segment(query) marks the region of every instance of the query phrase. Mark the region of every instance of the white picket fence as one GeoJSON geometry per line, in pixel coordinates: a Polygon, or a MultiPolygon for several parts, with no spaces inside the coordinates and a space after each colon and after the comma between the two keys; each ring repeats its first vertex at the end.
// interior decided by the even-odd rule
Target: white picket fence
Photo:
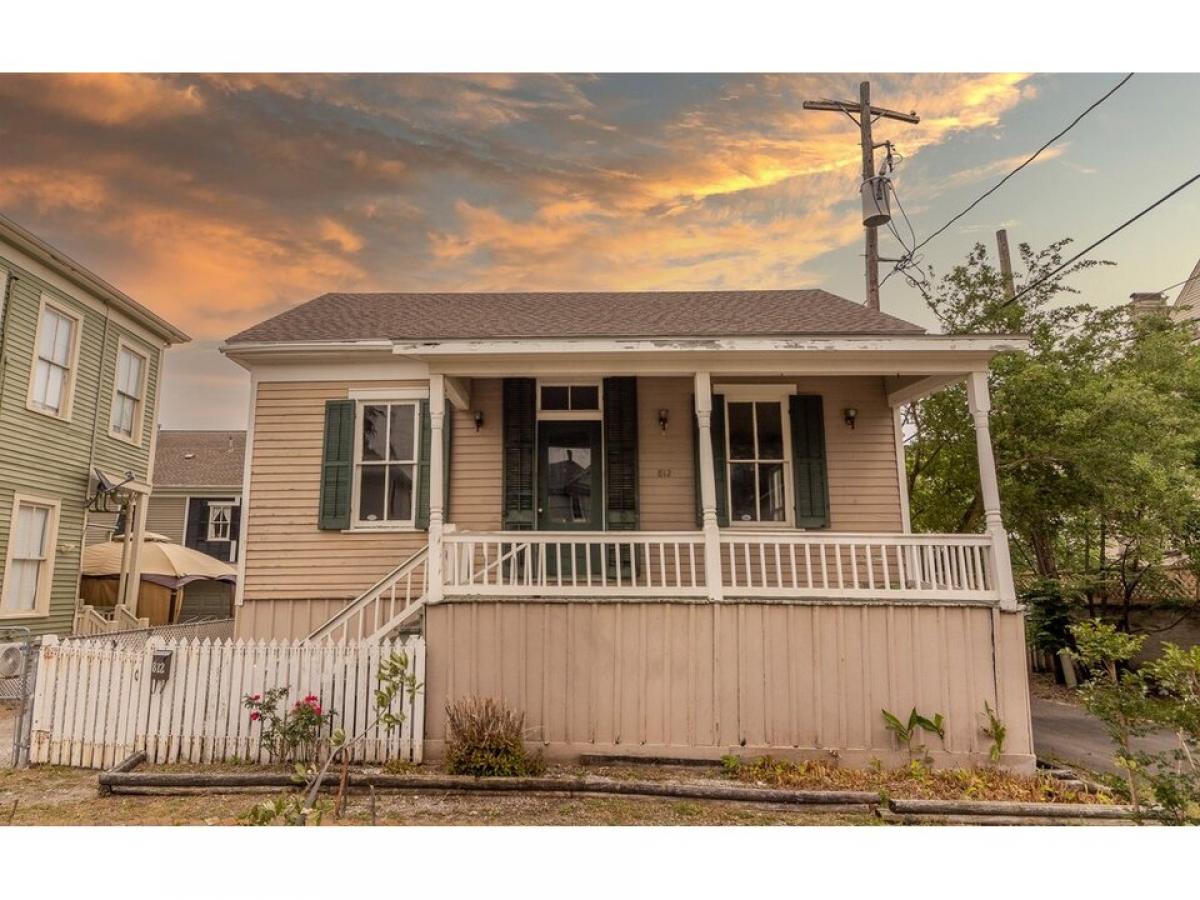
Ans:
{"type": "Polygon", "coordinates": [[[142,650],[120,649],[104,641],[59,641],[46,637],[40,650],[31,729],[30,763],[106,769],[134,752],[145,751],[151,763],[269,762],[269,754],[260,742],[262,723],[251,720],[242,698],[286,685],[288,705],[312,693],[337,714],[334,723],[352,737],[370,727],[368,736],[353,749],[355,762],[422,761],[424,691],[397,697],[391,711],[404,713],[403,726],[389,730],[374,724],[378,666],[394,652],[404,652],[419,684],[424,682],[425,643],[415,635],[406,640],[339,644],[150,639],[142,650]],[[170,651],[170,672],[166,680],[153,680],[151,669],[156,651],[170,651]]]}

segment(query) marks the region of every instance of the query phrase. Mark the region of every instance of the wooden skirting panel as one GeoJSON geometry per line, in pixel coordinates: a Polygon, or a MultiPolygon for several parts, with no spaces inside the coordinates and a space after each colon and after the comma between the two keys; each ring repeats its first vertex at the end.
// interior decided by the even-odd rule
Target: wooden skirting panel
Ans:
{"type": "Polygon", "coordinates": [[[524,601],[446,602],[427,608],[426,753],[437,759],[444,751],[446,701],[473,694],[500,697],[525,714],[530,742],[541,743],[548,758],[567,759],[589,752],[718,758],[724,753],[834,759],[845,765],[902,764],[909,758],[885,728],[880,709],[886,708],[905,718],[914,706],[929,718],[940,711],[946,718],[945,741],[930,735],[926,744],[937,765],[986,764],[991,741],[983,733],[985,701],[998,711],[1008,730],[1003,765],[1030,772],[1033,764],[1022,615],[979,606],[921,605],[623,602],[530,602],[524,601]]]}

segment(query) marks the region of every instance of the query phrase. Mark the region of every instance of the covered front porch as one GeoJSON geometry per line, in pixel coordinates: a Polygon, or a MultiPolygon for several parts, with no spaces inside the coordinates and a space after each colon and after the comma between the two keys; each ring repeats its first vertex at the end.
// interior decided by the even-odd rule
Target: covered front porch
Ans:
{"type": "Polygon", "coordinates": [[[549,347],[515,357],[494,343],[491,354],[449,346],[396,347],[430,366],[426,451],[427,543],[329,621],[317,636],[367,636],[412,618],[418,608],[450,601],[527,600],[941,603],[982,605],[1010,611],[1017,607],[999,502],[988,422],[987,362],[995,352],[1020,348],[1012,339],[956,339],[926,336],[872,343],[864,340],[759,341],[748,347],[615,349],[549,347]],[[963,381],[975,427],[986,529],[980,534],[913,534],[909,522],[900,409],[905,403],[963,381]]]}

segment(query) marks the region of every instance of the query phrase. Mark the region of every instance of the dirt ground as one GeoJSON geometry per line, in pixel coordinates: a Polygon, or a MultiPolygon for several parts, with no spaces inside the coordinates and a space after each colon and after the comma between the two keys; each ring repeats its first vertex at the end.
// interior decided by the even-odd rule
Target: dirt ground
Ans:
{"type": "MultiPolygon", "coordinates": [[[[659,798],[480,795],[458,795],[441,792],[376,795],[375,822],[379,825],[826,825],[875,824],[877,820],[868,811],[816,811],[742,803],[659,798]]],[[[281,792],[202,794],[179,796],[129,795],[97,796],[97,772],[53,767],[0,771],[0,825],[233,825],[253,806],[281,792]]],[[[370,796],[358,793],[351,795],[345,817],[326,816],[324,825],[371,825],[372,818],[370,796]]]]}

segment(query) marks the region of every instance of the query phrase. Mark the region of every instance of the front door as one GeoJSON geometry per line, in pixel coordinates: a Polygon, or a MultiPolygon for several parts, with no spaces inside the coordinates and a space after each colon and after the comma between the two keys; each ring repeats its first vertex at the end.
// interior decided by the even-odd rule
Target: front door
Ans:
{"type": "MultiPolygon", "coordinates": [[[[599,421],[543,421],[538,423],[538,494],[537,529],[553,531],[599,531],[603,529],[604,501],[601,426],[599,421]]],[[[571,553],[567,546],[547,545],[546,571],[548,575],[568,577],[586,570],[586,549],[581,546],[571,553]]]]}

